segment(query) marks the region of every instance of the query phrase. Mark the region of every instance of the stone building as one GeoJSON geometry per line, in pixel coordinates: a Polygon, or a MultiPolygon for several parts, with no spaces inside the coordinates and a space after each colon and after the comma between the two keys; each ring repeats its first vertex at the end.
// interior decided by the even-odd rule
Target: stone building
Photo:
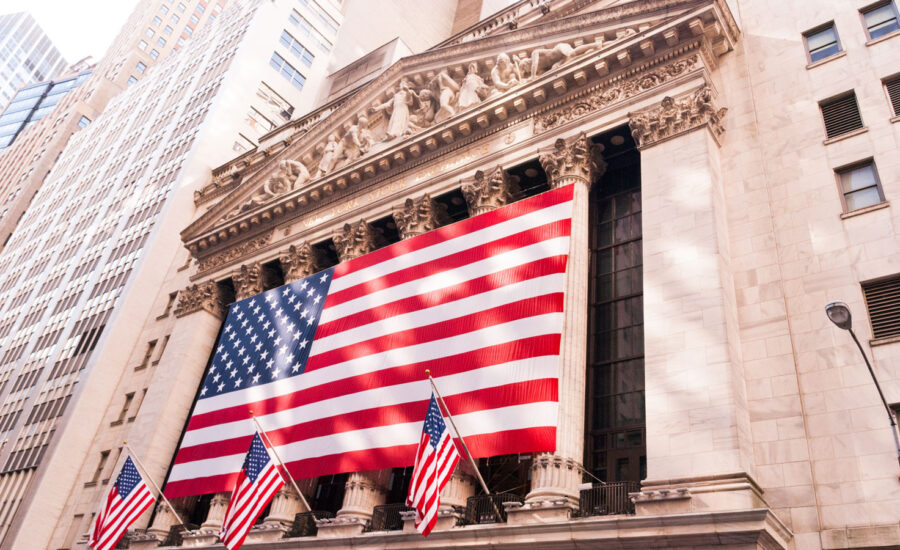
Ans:
{"type": "MultiPolygon", "coordinates": [[[[463,29],[429,50],[403,58],[338,101],[325,104],[260,137],[259,144],[196,182],[194,219],[180,234],[185,249],[151,281],[135,282],[153,314],[119,318],[111,327],[134,324],[141,335],[108,345],[128,349],[144,375],[123,373],[105,389],[120,401],[97,402],[91,413],[115,425],[131,414],[137,376],[146,376],[146,396],[127,432],[130,447],[158,480],[164,479],[220,330],[225,305],[395,242],[562,185],[574,184],[575,200],[559,383],[557,446],[555,453],[483,458],[479,468],[494,490],[505,494],[503,521],[485,520],[472,474],[461,468],[445,491],[441,524],[427,539],[412,531],[400,508],[409,469],[348,473],[300,482],[315,513],[302,515],[298,495],[284,489],[249,538],[246,548],[405,548],[487,544],[499,548],[655,547],[676,548],[894,548],[900,546],[900,472],[889,422],[865,365],[849,336],[827,322],[823,305],[836,298],[848,302],[889,403],[900,403],[898,238],[890,198],[900,190],[898,17],[896,2],[773,3],[745,0],[521,0],[463,29]],[[163,333],[168,344],[154,352],[163,333]]],[[[174,501],[189,530],[182,533],[164,505],[140,519],[129,536],[131,548],[214,545],[229,495],[222,493],[174,501]]],[[[81,524],[61,518],[56,532],[83,533],[101,494],[81,488],[94,470],[108,473],[109,436],[98,432],[89,447],[101,461],[79,460],[64,491],[81,524]]],[[[465,1],[467,18],[479,3],[465,1]]]]}

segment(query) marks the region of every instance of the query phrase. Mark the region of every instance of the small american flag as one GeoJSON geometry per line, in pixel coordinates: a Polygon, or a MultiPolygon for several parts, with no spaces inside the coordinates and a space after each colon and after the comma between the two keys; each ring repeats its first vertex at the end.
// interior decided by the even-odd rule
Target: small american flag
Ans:
{"type": "Polygon", "coordinates": [[[256,433],[253,438],[234,488],[219,536],[229,550],[235,550],[241,547],[249,531],[265,507],[284,483],[260,435],[256,433]]]}
{"type": "Polygon", "coordinates": [[[94,526],[90,535],[89,544],[95,550],[109,550],[113,549],[131,524],[156,500],[145,483],[130,457],[127,457],[118,476],[115,484],[109,492],[104,508],[95,520],[94,526]]]}
{"type": "Polygon", "coordinates": [[[555,450],[556,438],[559,352],[563,320],[563,299],[570,238],[573,187],[567,186],[407,239],[302,279],[231,304],[218,344],[169,475],[165,493],[168,498],[228,491],[233,487],[246,450],[257,428],[247,411],[252,409],[290,474],[298,479],[338,473],[408,466],[412,464],[421,435],[421,418],[431,387],[423,372],[430,368],[474,457],[555,450]]]}
{"type": "Polygon", "coordinates": [[[428,535],[436,524],[441,492],[449,479],[459,461],[460,456],[447,427],[434,395],[432,394],[417,452],[406,504],[416,509],[415,526],[424,536],[428,535]]]}

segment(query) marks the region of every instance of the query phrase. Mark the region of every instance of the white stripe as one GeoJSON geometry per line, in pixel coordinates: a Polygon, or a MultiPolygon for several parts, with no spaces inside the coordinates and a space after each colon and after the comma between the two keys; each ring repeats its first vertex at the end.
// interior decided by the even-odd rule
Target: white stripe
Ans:
{"type": "MultiPolygon", "coordinates": [[[[276,480],[280,481],[278,474],[273,464],[269,463],[257,478],[255,485],[245,489],[243,494],[245,498],[238,502],[236,508],[243,507],[242,511],[230,521],[227,539],[233,540],[247,531],[256,518],[253,513],[258,513],[267,504],[272,494],[280,488],[276,480]],[[263,493],[258,492],[270,483],[274,484],[263,493]]],[[[245,481],[249,484],[249,478],[245,481]]]]}
{"type": "Polygon", "coordinates": [[[312,354],[318,354],[389,334],[405,331],[438,322],[473,314],[525,299],[563,291],[565,278],[563,273],[542,276],[503,286],[492,290],[428,308],[388,318],[314,340],[312,354]]]}
{"type": "MultiPolygon", "coordinates": [[[[540,242],[506,251],[475,262],[369,293],[352,300],[334,306],[326,307],[321,314],[320,325],[329,322],[402,299],[451,287],[487,275],[495,273],[527,263],[554,256],[567,255],[569,251],[569,236],[549,239],[540,242]]],[[[315,341],[311,354],[315,355],[317,351],[315,341]]]]}
{"type": "Polygon", "coordinates": [[[329,289],[330,294],[405,268],[421,264],[465,250],[542,225],[571,218],[573,207],[572,200],[535,211],[450,239],[445,240],[431,246],[389,259],[369,267],[358,270],[333,280],[329,289]]]}
{"type": "MultiPolygon", "coordinates": [[[[416,445],[421,435],[422,421],[417,421],[333,434],[280,446],[277,450],[282,459],[286,462],[355,451],[404,445],[416,445]]],[[[557,423],[557,402],[537,402],[528,404],[455,415],[454,419],[462,433],[467,437],[513,430],[541,427],[555,427],[557,423]]],[[[174,465],[170,474],[170,482],[226,474],[239,470],[245,453],[178,464],[174,465]]]]}
{"type": "MultiPolygon", "coordinates": [[[[379,387],[315,402],[256,418],[267,432],[287,427],[368,409],[398,405],[419,401],[423,395],[427,395],[431,384],[428,380],[418,380],[413,382],[379,387]]],[[[499,364],[445,376],[439,378],[445,396],[492,388],[518,382],[551,378],[555,379],[558,374],[558,356],[552,355],[499,364]]],[[[181,448],[187,448],[208,443],[256,433],[253,420],[248,418],[233,422],[225,423],[185,432],[181,448]]]]}
{"type": "Polygon", "coordinates": [[[136,486],[131,495],[127,500],[118,500],[111,509],[107,521],[112,518],[114,522],[105,524],[100,539],[100,545],[111,545],[117,537],[114,535],[121,534],[136,518],[136,509],[146,496],[151,496],[151,505],[154,500],[149,490],[141,481],[140,486],[136,486]]]}
{"type": "Polygon", "coordinates": [[[452,337],[353,359],[286,379],[196,401],[194,416],[201,414],[276,397],[350,378],[399,366],[433,360],[445,357],[449,354],[458,354],[494,346],[530,337],[551,334],[560,334],[562,330],[563,313],[549,313],[489,327],[452,337]]]}

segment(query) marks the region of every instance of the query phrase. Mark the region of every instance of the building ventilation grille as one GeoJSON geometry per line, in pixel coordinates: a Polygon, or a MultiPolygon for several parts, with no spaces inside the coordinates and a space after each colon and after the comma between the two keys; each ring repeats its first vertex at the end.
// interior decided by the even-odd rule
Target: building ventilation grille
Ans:
{"type": "Polygon", "coordinates": [[[900,336],[900,276],[896,276],[890,279],[871,283],[863,283],[863,289],[873,330],[873,334],[875,339],[900,336]]]}
{"type": "Polygon", "coordinates": [[[855,95],[856,94],[852,93],[848,95],[821,103],[821,109],[823,116],[826,129],[826,134],[828,138],[839,136],[863,127],[855,95]]]}
{"type": "Polygon", "coordinates": [[[887,91],[889,99],[891,103],[894,116],[900,116],[900,76],[898,76],[884,82],[887,91]]]}

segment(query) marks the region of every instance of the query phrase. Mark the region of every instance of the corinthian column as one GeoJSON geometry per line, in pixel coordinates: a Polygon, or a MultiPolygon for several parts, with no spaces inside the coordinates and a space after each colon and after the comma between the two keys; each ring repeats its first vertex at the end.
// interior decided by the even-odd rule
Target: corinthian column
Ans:
{"type": "Polygon", "coordinates": [[[430,195],[426,194],[416,199],[407,198],[404,205],[394,210],[393,216],[400,233],[402,239],[408,239],[435,229],[447,223],[448,219],[445,205],[434,201],[430,195]]]}
{"type": "Polygon", "coordinates": [[[291,245],[286,253],[282,254],[279,259],[284,273],[285,281],[287,283],[299,280],[309,276],[321,270],[321,262],[319,254],[317,250],[311,246],[309,242],[304,242],[297,245],[291,245]]]}
{"type": "Polygon", "coordinates": [[[490,174],[480,170],[475,173],[473,181],[464,183],[461,189],[467,204],[470,216],[475,216],[498,208],[511,202],[517,188],[511,181],[502,167],[497,166],[490,174]]]}
{"type": "Polygon", "coordinates": [[[238,301],[258,294],[263,291],[262,273],[262,269],[259,263],[245,264],[240,266],[239,270],[232,274],[232,278],[235,288],[235,300],[238,301]]]}
{"type": "Polygon", "coordinates": [[[201,525],[201,529],[213,529],[218,530],[221,526],[224,520],[230,498],[230,493],[224,492],[216,494],[212,497],[206,519],[201,525]]]}
{"type": "MultiPolygon", "coordinates": [[[[583,132],[570,140],[557,139],[552,150],[540,153],[539,159],[550,180],[551,187],[555,189],[572,184],[574,188],[572,224],[565,292],[564,319],[559,366],[559,402],[555,452],[540,454],[534,458],[532,466],[532,486],[522,510],[543,516],[567,516],[569,509],[577,506],[579,485],[581,481],[584,429],[585,386],[589,273],[589,192],[593,181],[605,171],[605,163],[583,132]]],[[[519,514],[512,514],[509,521],[526,520],[519,514]]]]}

